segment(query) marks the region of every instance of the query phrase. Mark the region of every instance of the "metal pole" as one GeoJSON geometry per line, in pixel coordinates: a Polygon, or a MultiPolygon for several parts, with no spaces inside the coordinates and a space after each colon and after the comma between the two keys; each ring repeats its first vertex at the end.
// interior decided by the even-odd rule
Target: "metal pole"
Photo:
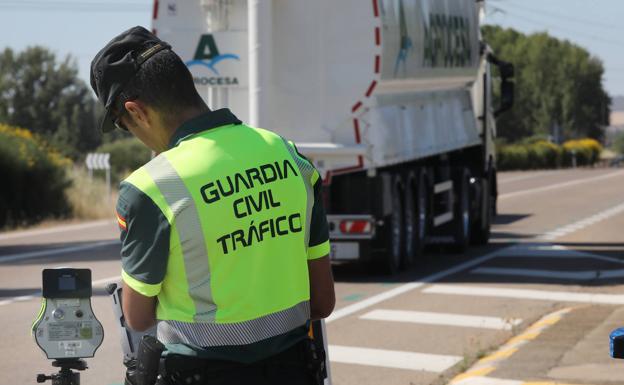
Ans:
{"type": "Polygon", "coordinates": [[[110,167],[108,168],[106,168],[106,176],[107,190],[107,194],[109,201],[112,199],[111,194],[111,182],[110,171],[110,167]]]}
{"type": "Polygon", "coordinates": [[[327,377],[324,381],[324,385],[332,385],[331,367],[328,347],[328,338],[325,320],[321,320],[321,325],[323,337],[324,348],[326,356],[326,367],[327,377]]]}
{"type": "Polygon", "coordinates": [[[248,18],[249,70],[249,121],[252,126],[261,127],[269,127],[268,120],[270,115],[269,106],[269,100],[270,96],[268,92],[271,80],[272,47],[272,0],[248,0],[248,18]]]}

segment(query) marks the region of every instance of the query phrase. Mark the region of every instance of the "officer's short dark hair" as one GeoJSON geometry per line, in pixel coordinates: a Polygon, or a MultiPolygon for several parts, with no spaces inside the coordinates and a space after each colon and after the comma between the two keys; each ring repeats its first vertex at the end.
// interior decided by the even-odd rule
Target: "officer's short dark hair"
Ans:
{"type": "Polygon", "coordinates": [[[156,54],[143,64],[137,73],[124,85],[122,93],[119,97],[118,104],[121,108],[125,100],[138,99],[161,113],[165,119],[169,116],[189,108],[201,108],[204,104],[195,87],[191,73],[178,55],[171,50],[165,49],[156,54]]]}

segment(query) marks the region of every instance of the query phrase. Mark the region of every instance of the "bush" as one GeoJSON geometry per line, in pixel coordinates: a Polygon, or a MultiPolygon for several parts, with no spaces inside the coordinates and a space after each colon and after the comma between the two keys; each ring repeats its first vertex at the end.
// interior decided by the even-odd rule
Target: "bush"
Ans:
{"type": "Polygon", "coordinates": [[[497,162],[499,170],[545,169],[550,168],[568,167],[573,165],[573,157],[576,157],[576,166],[582,166],[593,165],[599,158],[602,148],[599,142],[593,139],[580,139],[567,141],[561,146],[543,140],[531,141],[526,141],[520,144],[500,145],[497,152],[497,162]]]}
{"type": "Polygon", "coordinates": [[[28,225],[52,217],[62,217],[70,214],[70,210],[65,197],[65,190],[70,184],[66,174],[66,169],[71,163],[58,152],[46,143],[39,137],[24,129],[4,125],[0,125],[0,177],[4,186],[0,191],[0,227],[28,225]]]}
{"type": "Polygon", "coordinates": [[[135,138],[126,138],[102,145],[97,150],[97,152],[104,153],[110,153],[110,159],[112,179],[116,182],[123,179],[128,173],[137,169],[146,163],[151,159],[151,150],[135,138]]]}
{"type": "Polygon", "coordinates": [[[509,145],[505,146],[498,147],[498,157],[497,161],[498,169],[503,170],[511,170],[520,169],[526,167],[528,168],[528,153],[527,146],[521,145],[509,145]]]}
{"type": "Polygon", "coordinates": [[[550,142],[542,140],[534,143],[531,147],[536,155],[536,161],[531,165],[533,169],[554,168],[558,168],[561,164],[563,157],[564,151],[562,147],[550,142]]]}
{"type": "Polygon", "coordinates": [[[566,165],[573,165],[573,159],[576,155],[576,164],[579,166],[594,164],[598,159],[603,149],[599,142],[593,139],[580,139],[576,140],[570,140],[564,143],[563,147],[566,153],[566,157],[565,161],[566,165]]]}

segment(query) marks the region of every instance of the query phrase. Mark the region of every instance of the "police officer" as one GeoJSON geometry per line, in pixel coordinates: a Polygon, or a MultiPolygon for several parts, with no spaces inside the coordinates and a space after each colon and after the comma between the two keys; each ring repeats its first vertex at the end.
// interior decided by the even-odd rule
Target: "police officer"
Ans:
{"type": "Polygon", "coordinates": [[[196,91],[191,74],[170,46],[142,27],[134,27],[114,38],[94,58],[91,65],[91,85],[106,110],[101,129],[106,132],[116,127],[129,131],[158,155],[121,182],[117,207],[117,218],[121,231],[122,250],[123,308],[128,326],[140,332],[157,324],[157,338],[166,345],[166,376],[174,384],[308,384],[313,382],[306,357],[308,353],[308,328],[310,320],[327,317],[333,309],[335,301],[329,254],[328,230],[321,198],[321,180],[317,171],[292,143],[269,131],[244,125],[229,109],[210,110],[196,91]]]}

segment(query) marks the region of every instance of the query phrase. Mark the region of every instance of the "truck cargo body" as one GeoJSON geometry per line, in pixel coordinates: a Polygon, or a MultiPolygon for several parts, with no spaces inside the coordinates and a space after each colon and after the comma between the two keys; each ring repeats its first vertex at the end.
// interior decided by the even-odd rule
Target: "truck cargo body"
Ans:
{"type": "Polygon", "coordinates": [[[198,90],[212,109],[228,107],[250,125],[268,128],[295,142],[300,152],[312,160],[323,177],[326,209],[330,224],[333,260],[369,260],[390,273],[413,264],[427,242],[448,242],[461,251],[470,242],[487,243],[491,216],[495,209],[496,194],[494,145],[495,122],[490,100],[492,55],[480,39],[479,22],[482,3],[471,0],[228,0],[158,1],[154,3],[153,27],[157,35],[171,44],[192,72],[198,90]]]}

